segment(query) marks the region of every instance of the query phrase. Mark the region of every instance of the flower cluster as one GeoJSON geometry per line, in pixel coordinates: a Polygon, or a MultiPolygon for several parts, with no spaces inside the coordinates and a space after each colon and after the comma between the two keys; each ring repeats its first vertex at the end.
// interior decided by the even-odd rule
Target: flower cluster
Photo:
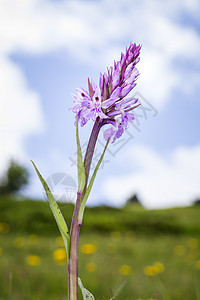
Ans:
{"type": "Polygon", "coordinates": [[[113,142],[122,135],[124,131],[128,128],[130,122],[134,122],[134,115],[131,111],[138,106],[136,98],[125,98],[136,85],[136,80],[139,74],[138,70],[135,66],[139,61],[139,57],[141,45],[131,44],[130,45],[124,54],[122,52],[120,61],[114,61],[114,66],[109,67],[106,74],[100,74],[99,89],[93,80],[88,80],[88,92],[81,88],[77,88],[77,95],[72,94],[74,101],[74,107],[70,109],[75,113],[81,126],[84,126],[91,118],[94,122],[98,118],[103,120],[102,125],[110,124],[113,126],[104,131],[104,137],[106,141],[109,137],[112,143],[113,142]]]}

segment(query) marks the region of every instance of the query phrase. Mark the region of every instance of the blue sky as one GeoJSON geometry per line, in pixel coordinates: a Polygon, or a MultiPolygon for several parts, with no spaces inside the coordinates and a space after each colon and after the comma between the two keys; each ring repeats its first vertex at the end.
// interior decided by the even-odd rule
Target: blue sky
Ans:
{"type": "MultiPolygon", "coordinates": [[[[0,117],[1,127],[0,138],[1,146],[0,165],[2,174],[10,158],[14,158],[29,168],[31,175],[31,183],[25,194],[36,199],[43,197],[42,190],[29,162],[32,158],[46,179],[54,173],[64,173],[70,175],[76,183],[76,168],[72,163],[76,152],[74,116],[68,109],[73,105],[71,94],[78,87],[87,88],[87,77],[93,78],[98,84],[99,73],[105,71],[107,67],[120,58],[120,54],[131,41],[142,44],[141,59],[138,68],[141,74],[134,92],[139,95],[145,106],[151,108],[147,115],[139,118],[138,130],[131,126],[119,144],[110,146],[103,165],[97,177],[89,202],[92,205],[98,204],[123,205],[130,195],[137,193],[143,204],[147,207],[151,208],[187,205],[200,196],[200,133],[199,115],[200,109],[200,23],[199,19],[200,5],[198,0],[171,1],[134,1],[130,0],[72,1],[25,0],[15,3],[10,0],[3,0],[0,5],[0,82],[1,86],[0,97],[0,117]]],[[[81,139],[83,145],[87,142],[93,121],[80,131],[81,139]]],[[[103,139],[100,135],[100,141],[97,145],[96,156],[102,151],[103,139]]],[[[135,112],[141,115],[142,111],[135,112]]]]}

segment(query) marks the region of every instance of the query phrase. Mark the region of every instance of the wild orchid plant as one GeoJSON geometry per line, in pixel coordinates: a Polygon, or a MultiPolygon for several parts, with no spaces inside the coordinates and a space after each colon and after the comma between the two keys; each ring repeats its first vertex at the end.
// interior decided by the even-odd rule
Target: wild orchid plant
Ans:
{"type": "Polygon", "coordinates": [[[67,255],[68,263],[68,300],[78,300],[78,285],[81,288],[83,299],[94,299],[94,296],[87,290],[83,286],[78,274],[78,252],[79,234],[82,223],[85,206],[98,170],[104,156],[106,150],[109,143],[114,143],[116,139],[120,138],[124,132],[129,126],[129,122],[134,122],[134,116],[132,110],[139,106],[138,99],[133,97],[127,98],[126,97],[136,85],[136,80],[139,74],[136,65],[139,61],[139,57],[141,46],[131,43],[125,53],[121,53],[121,57],[120,61],[114,61],[114,66],[109,67],[106,73],[100,75],[99,88],[93,80],[88,80],[88,92],[82,88],[77,88],[77,95],[72,94],[74,101],[74,106],[70,109],[76,114],[76,131],[78,170],[78,188],[76,201],[72,220],[70,232],[57,203],[54,198],[47,184],[32,161],[34,167],[45,190],[52,211],[63,239],[67,255]],[[94,152],[100,129],[106,125],[110,125],[104,132],[104,138],[107,141],[103,152],[91,177],[89,175],[94,152]],[[83,161],[78,131],[78,123],[83,127],[90,119],[94,122],[84,159],[83,161]]]}

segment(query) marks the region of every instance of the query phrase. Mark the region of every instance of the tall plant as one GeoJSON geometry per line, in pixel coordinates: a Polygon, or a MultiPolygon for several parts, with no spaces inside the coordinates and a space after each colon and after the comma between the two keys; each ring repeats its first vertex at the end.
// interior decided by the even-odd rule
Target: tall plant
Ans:
{"type": "Polygon", "coordinates": [[[126,97],[136,85],[136,80],[139,74],[136,65],[139,61],[139,57],[141,46],[131,43],[124,53],[121,53],[121,57],[119,61],[114,61],[114,66],[109,67],[106,73],[100,75],[99,88],[93,80],[88,80],[88,91],[78,87],[76,95],[72,94],[74,101],[74,105],[71,109],[75,114],[76,135],[77,147],[78,173],[78,184],[77,197],[74,210],[70,231],[69,230],[57,203],[54,198],[47,184],[32,161],[34,167],[45,190],[52,211],[62,236],[67,254],[68,264],[68,300],[78,300],[78,284],[81,289],[84,300],[89,299],[94,299],[94,297],[88,290],[84,288],[78,274],[78,251],[79,235],[84,213],[85,206],[95,179],[96,175],[109,143],[114,143],[117,139],[121,137],[125,130],[129,127],[129,123],[134,122],[134,115],[132,111],[138,106],[138,99],[131,97],[126,97]],[[105,125],[110,125],[104,132],[104,136],[106,143],[105,147],[101,156],[92,175],[90,173],[91,165],[95,148],[100,131],[105,125]],[[90,119],[94,122],[84,158],[83,160],[78,129],[79,124],[83,127],[90,119]]]}

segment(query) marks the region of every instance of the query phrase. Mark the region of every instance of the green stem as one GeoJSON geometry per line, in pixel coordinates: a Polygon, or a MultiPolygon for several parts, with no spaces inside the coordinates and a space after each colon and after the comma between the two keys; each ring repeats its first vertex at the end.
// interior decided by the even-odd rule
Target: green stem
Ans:
{"type": "Polygon", "coordinates": [[[81,198],[81,192],[77,192],[77,199],[76,204],[74,210],[71,226],[70,237],[69,259],[68,268],[68,300],[78,300],[78,250],[79,236],[81,224],[78,219],[79,210],[80,206],[81,198]]]}
{"type": "MultiPolygon", "coordinates": [[[[89,175],[92,159],[94,152],[95,147],[100,130],[103,125],[103,121],[97,118],[92,130],[88,144],[86,152],[84,161],[85,177],[84,186],[80,186],[77,194],[77,198],[75,206],[71,225],[70,236],[69,260],[68,267],[68,300],[78,300],[78,248],[80,228],[82,224],[82,219],[79,218],[79,214],[82,201],[87,190],[87,183],[89,175]]],[[[80,173],[81,167],[80,163],[83,162],[79,152],[78,163],[78,168],[80,176],[80,180],[82,178],[82,174],[80,173]]],[[[77,146],[80,147],[79,143],[78,134],[78,128],[77,130],[77,138],[78,142],[77,146]]]]}

